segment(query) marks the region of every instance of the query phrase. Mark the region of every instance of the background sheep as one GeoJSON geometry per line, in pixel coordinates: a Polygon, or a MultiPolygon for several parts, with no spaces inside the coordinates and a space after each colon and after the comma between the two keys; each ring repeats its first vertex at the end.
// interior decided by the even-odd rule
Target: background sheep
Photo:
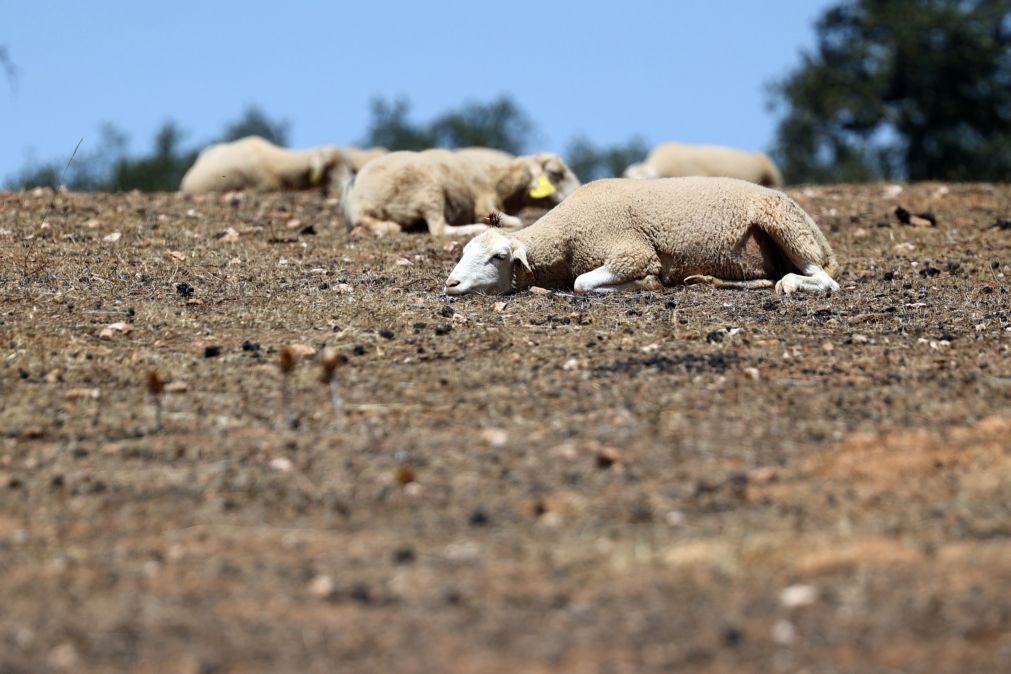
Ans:
{"type": "Polygon", "coordinates": [[[433,235],[457,234],[467,235],[483,231],[488,227],[476,221],[490,213],[503,211],[502,224],[513,227],[523,224],[513,215],[527,205],[555,206],[579,187],[579,180],[556,154],[548,153],[512,158],[507,162],[488,153],[495,152],[482,148],[458,151],[436,149],[419,152],[394,152],[370,161],[346,188],[342,200],[342,214],[348,228],[360,228],[377,235],[403,231],[424,222],[433,235]]]}
{"type": "Polygon", "coordinates": [[[717,176],[737,178],[769,187],[782,187],[783,181],[779,170],[769,157],[762,153],[751,153],[720,146],[697,146],[672,143],[666,143],[658,146],[650,153],[644,163],[630,165],[624,172],[624,177],[638,179],[695,176],[717,176]]]}
{"type": "Polygon", "coordinates": [[[590,182],[531,226],[510,235],[489,230],[469,242],[446,283],[446,294],[459,295],[475,292],[503,294],[535,285],[552,288],[573,287],[577,292],[656,288],[684,283],[706,283],[720,287],[753,288],[775,286],[777,292],[837,290],[839,285],[827,274],[838,267],[829,243],[809,215],[785,194],[740,180],[725,178],[693,177],[642,181],[615,179],[590,182]]]}
{"type": "Polygon", "coordinates": [[[258,136],[251,136],[235,141],[213,145],[200,152],[194,164],[183,177],[180,188],[182,192],[193,193],[236,190],[275,191],[289,189],[306,189],[328,183],[331,173],[341,160],[340,150],[333,147],[322,147],[297,151],[281,148],[258,136]]]}

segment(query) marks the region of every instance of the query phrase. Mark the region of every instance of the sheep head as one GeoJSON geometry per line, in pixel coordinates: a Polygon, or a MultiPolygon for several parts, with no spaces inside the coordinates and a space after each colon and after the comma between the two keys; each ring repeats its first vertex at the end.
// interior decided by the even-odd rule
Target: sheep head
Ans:
{"type": "Polygon", "coordinates": [[[518,272],[529,274],[530,268],[524,247],[517,241],[496,230],[488,230],[475,237],[465,245],[461,258],[447,279],[444,292],[449,295],[463,295],[471,293],[500,294],[507,294],[516,290],[514,280],[518,272]]]}
{"type": "Polygon", "coordinates": [[[316,186],[322,184],[325,178],[329,177],[331,172],[342,161],[342,156],[339,150],[334,147],[323,147],[311,152],[309,159],[309,172],[308,177],[310,186],[316,186]]]}
{"type": "Polygon", "coordinates": [[[541,153],[534,155],[517,157],[505,167],[504,172],[497,183],[497,190],[508,210],[513,211],[528,205],[541,205],[554,206],[573,193],[580,185],[579,179],[556,153],[541,153]]]}

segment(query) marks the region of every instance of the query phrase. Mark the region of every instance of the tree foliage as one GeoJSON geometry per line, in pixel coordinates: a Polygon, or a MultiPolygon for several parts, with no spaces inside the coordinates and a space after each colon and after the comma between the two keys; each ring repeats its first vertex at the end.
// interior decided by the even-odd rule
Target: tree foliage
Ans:
{"type": "Polygon", "coordinates": [[[524,152],[531,143],[534,127],[526,113],[509,96],[502,96],[488,103],[466,102],[457,109],[448,111],[427,124],[414,123],[409,119],[410,105],[404,98],[390,102],[379,98],[372,102],[372,115],[363,144],[367,146],[382,146],[392,150],[421,150],[433,147],[453,148],[471,146],[481,146],[495,148],[516,154],[524,152]]]}
{"type": "Polygon", "coordinates": [[[631,164],[643,161],[649,150],[642,140],[636,137],[623,144],[612,146],[597,146],[586,137],[579,137],[570,144],[567,151],[568,165],[581,180],[585,182],[602,178],[621,176],[625,168],[631,164]]]}
{"type": "MultiPolygon", "coordinates": [[[[100,128],[97,144],[90,144],[88,138],[84,139],[79,150],[70,159],[30,164],[15,177],[6,183],[10,189],[25,189],[42,186],[55,187],[63,185],[74,191],[101,191],[116,192],[132,190],[151,191],[172,191],[177,189],[185,172],[195,160],[200,149],[184,146],[185,133],[175,122],[168,120],[157,131],[149,152],[138,156],[128,155],[128,137],[108,122],[100,128]]],[[[249,135],[259,135],[279,145],[287,144],[288,122],[271,120],[260,108],[250,107],[236,120],[227,124],[221,135],[211,142],[231,141],[249,135]]]]}
{"type": "Polygon", "coordinates": [[[1011,180],[1011,4],[1006,0],[847,0],[829,9],[817,23],[818,44],[813,53],[804,53],[801,66],[772,87],[773,100],[787,109],[778,127],[775,153],[789,182],[853,181],[879,178],[963,180],[1011,180]]]}
{"type": "Polygon", "coordinates": [[[290,123],[286,120],[271,120],[262,109],[255,106],[249,106],[241,117],[235,121],[226,125],[225,129],[219,141],[233,141],[249,136],[259,136],[281,147],[287,147],[289,139],[290,123]]]}

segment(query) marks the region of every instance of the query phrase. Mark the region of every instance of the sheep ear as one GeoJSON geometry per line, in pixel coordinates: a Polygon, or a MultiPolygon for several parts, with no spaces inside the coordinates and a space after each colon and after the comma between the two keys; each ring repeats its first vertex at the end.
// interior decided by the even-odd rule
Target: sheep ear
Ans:
{"type": "Polygon", "coordinates": [[[531,271],[531,269],[526,254],[526,250],[522,245],[513,243],[512,252],[512,259],[514,263],[519,262],[527,271],[531,271]]]}
{"type": "Polygon", "coordinates": [[[314,154],[310,159],[309,181],[311,185],[316,186],[322,181],[323,173],[323,160],[318,154],[314,154]]]}

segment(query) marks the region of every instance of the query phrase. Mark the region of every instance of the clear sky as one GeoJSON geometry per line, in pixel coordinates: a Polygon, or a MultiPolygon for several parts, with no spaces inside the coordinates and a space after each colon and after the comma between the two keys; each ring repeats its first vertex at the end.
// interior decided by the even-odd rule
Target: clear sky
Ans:
{"type": "Polygon", "coordinates": [[[83,150],[98,143],[98,126],[107,120],[127,132],[132,153],[147,150],[159,125],[172,118],[188,132],[188,142],[201,143],[215,136],[249,104],[258,104],[272,117],[291,121],[291,145],[352,144],[363,137],[373,96],[408,97],[415,120],[424,121],[467,100],[487,101],[503,93],[511,94],[537,125],[540,149],[561,151],[580,133],[599,144],[619,143],[637,133],[650,144],[665,140],[724,144],[754,151],[770,147],[776,119],[767,109],[766,84],[800,64],[800,50],[814,45],[813,21],[835,1],[625,0],[503,0],[493,2],[447,0],[327,2],[233,0],[193,2],[0,0],[0,41],[19,70],[14,89],[0,76],[0,184],[32,157],[41,160],[66,158],[83,135],[83,150]]]}

